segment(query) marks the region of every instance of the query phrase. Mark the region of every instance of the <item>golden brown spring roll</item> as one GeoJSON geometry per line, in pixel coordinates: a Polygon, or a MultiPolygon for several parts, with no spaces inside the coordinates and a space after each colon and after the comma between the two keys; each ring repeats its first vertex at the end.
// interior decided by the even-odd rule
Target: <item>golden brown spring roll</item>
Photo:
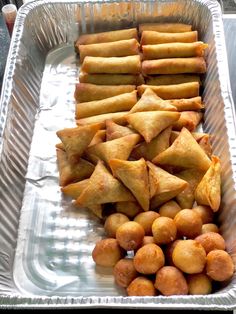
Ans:
{"type": "Polygon", "coordinates": [[[88,44],[101,43],[112,42],[116,41],[129,39],[133,38],[138,39],[138,33],[136,28],[130,28],[132,29],[127,29],[112,31],[99,33],[91,34],[85,34],[80,36],[76,43],[76,46],[83,44],[88,44]]]}
{"type": "Polygon", "coordinates": [[[193,57],[197,56],[200,57],[204,56],[204,52],[208,45],[200,41],[196,42],[190,43],[181,43],[177,42],[171,43],[166,43],[154,45],[143,45],[142,47],[143,55],[143,59],[146,60],[158,59],[167,58],[174,58],[193,57]]]}
{"type": "Polygon", "coordinates": [[[92,116],[97,115],[108,113],[124,111],[129,110],[134,106],[137,101],[137,93],[138,92],[134,91],[130,93],[126,93],[111,97],[102,100],[80,103],[76,104],[76,117],[77,119],[84,118],[92,116]]]}
{"type": "Polygon", "coordinates": [[[81,119],[76,120],[76,124],[79,126],[84,125],[98,123],[102,123],[101,128],[105,128],[105,121],[108,120],[112,120],[117,123],[121,125],[126,125],[127,123],[126,117],[129,112],[127,111],[123,111],[125,112],[121,112],[109,113],[93,116],[81,119]]]}
{"type": "Polygon", "coordinates": [[[134,91],[136,87],[135,85],[119,85],[115,86],[105,85],[98,85],[86,83],[78,83],[80,84],[76,84],[76,86],[74,96],[76,101],[79,102],[86,102],[95,100],[99,100],[114,96],[125,93],[128,93],[134,91]]]}
{"type": "Polygon", "coordinates": [[[108,58],[102,57],[94,57],[86,56],[83,62],[81,69],[83,72],[90,73],[110,73],[115,74],[113,73],[124,74],[137,74],[141,72],[141,60],[139,55],[134,55],[136,56],[116,57],[112,57],[108,58]]]}
{"type": "Polygon", "coordinates": [[[174,85],[166,85],[158,86],[146,85],[142,85],[137,87],[139,95],[141,96],[145,90],[147,88],[151,88],[157,95],[163,99],[173,99],[190,98],[194,97],[199,96],[199,83],[195,82],[190,82],[192,83],[186,83],[174,85]]]}
{"type": "Polygon", "coordinates": [[[185,32],[179,33],[164,33],[153,31],[143,31],[142,34],[141,41],[141,45],[151,45],[156,44],[171,43],[176,42],[187,43],[194,42],[198,41],[198,32],[196,31],[185,32]]]}
{"type": "Polygon", "coordinates": [[[206,71],[206,63],[203,57],[195,57],[191,58],[171,58],[167,59],[151,60],[146,60],[142,62],[142,70],[143,74],[171,74],[192,73],[205,73],[206,71]]]}
{"type": "Polygon", "coordinates": [[[204,108],[204,103],[203,105],[202,100],[200,96],[196,97],[195,97],[187,99],[175,99],[169,100],[170,104],[176,107],[178,111],[187,111],[192,110],[192,111],[196,110],[200,110],[204,108]]]}
{"type": "Polygon", "coordinates": [[[128,74],[90,74],[81,72],[79,76],[79,81],[82,83],[88,83],[100,85],[139,85],[144,84],[144,79],[142,75],[140,74],[136,75],[128,74]]]}
{"type": "Polygon", "coordinates": [[[154,31],[168,33],[175,33],[188,32],[192,30],[192,25],[181,23],[144,23],[139,25],[139,31],[140,35],[143,31],[154,31]]]}
{"type": "Polygon", "coordinates": [[[165,75],[151,76],[147,76],[146,79],[146,84],[149,85],[169,85],[185,83],[192,82],[196,82],[200,83],[200,77],[199,75],[191,74],[171,74],[169,75],[165,75]]]}
{"type": "Polygon", "coordinates": [[[83,45],[79,45],[80,62],[82,63],[85,57],[87,56],[108,57],[120,57],[132,55],[138,55],[139,53],[139,44],[137,40],[135,39],[130,39],[128,40],[123,40],[114,42],[83,45]]]}

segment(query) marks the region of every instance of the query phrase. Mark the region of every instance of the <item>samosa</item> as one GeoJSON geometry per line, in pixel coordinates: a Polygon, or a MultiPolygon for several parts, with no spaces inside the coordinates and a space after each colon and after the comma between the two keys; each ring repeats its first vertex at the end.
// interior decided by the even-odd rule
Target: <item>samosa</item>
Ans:
{"type": "Polygon", "coordinates": [[[92,139],[89,145],[87,146],[89,147],[105,141],[106,139],[106,130],[98,130],[92,139]]]}
{"type": "Polygon", "coordinates": [[[137,132],[136,131],[132,129],[127,126],[122,126],[118,124],[111,120],[106,120],[106,140],[109,141],[115,139],[131,134],[137,134],[137,132]]]}
{"type": "Polygon", "coordinates": [[[173,126],[173,130],[180,131],[183,127],[187,128],[190,132],[193,132],[199,124],[203,116],[203,114],[202,112],[192,111],[182,111],[180,116],[179,120],[174,123],[173,126]]]}
{"type": "Polygon", "coordinates": [[[84,180],[77,182],[69,184],[61,188],[61,190],[64,194],[73,198],[73,199],[77,199],[80,196],[83,191],[87,186],[88,185],[89,179],[84,179],[84,180]]]}

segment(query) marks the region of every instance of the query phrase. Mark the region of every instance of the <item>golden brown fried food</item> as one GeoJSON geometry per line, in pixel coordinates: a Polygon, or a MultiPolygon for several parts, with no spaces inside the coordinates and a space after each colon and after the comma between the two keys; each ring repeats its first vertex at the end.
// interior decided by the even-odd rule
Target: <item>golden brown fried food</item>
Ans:
{"type": "Polygon", "coordinates": [[[181,207],[178,204],[178,203],[172,200],[170,201],[169,201],[164,204],[159,208],[159,212],[160,216],[167,217],[174,219],[174,218],[179,211],[181,211],[181,207]]]}
{"type": "Polygon", "coordinates": [[[173,219],[172,219],[168,217],[159,217],[153,222],[152,227],[152,231],[154,239],[157,244],[167,244],[175,240],[176,239],[177,229],[173,219]]]}
{"type": "Polygon", "coordinates": [[[115,281],[119,286],[124,287],[126,288],[138,275],[138,273],[135,268],[134,266],[133,259],[131,259],[126,258],[118,261],[113,270],[113,276],[114,274],[115,281]]]}
{"type": "Polygon", "coordinates": [[[139,273],[148,275],[149,274],[153,274],[157,272],[162,266],[164,266],[165,261],[165,257],[162,250],[158,245],[154,244],[151,243],[141,247],[136,253],[133,260],[135,269],[139,272],[139,273]]]}
{"type": "Polygon", "coordinates": [[[143,211],[140,205],[136,202],[126,201],[128,202],[117,202],[116,205],[116,211],[120,213],[122,213],[129,217],[130,219],[135,217],[138,214],[143,211]]]}
{"type": "Polygon", "coordinates": [[[142,247],[143,246],[147,244],[155,243],[154,237],[152,236],[144,236],[142,243],[142,247]]]}
{"type": "Polygon", "coordinates": [[[107,236],[111,238],[115,238],[116,236],[116,232],[119,226],[123,224],[124,223],[129,221],[129,219],[126,215],[119,213],[114,213],[107,217],[106,222],[105,220],[104,228],[107,235],[107,236]]]}
{"type": "Polygon", "coordinates": [[[201,244],[205,250],[207,254],[211,251],[217,249],[221,250],[225,250],[225,241],[223,237],[218,233],[213,232],[210,232],[202,234],[195,238],[195,240],[201,244]]]}
{"type": "Polygon", "coordinates": [[[203,224],[202,227],[202,231],[201,233],[203,234],[209,232],[214,232],[219,233],[219,229],[217,225],[213,223],[208,223],[210,224],[203,224]]]}
{"type": "Polygon", "coordinates": [[[206,259],[206,272],[209,277],[216,281],[225,281],[231,278],[233,274],[234,270],[234,265],[231,257],[226,251],[220,250],[214,250],[210,252],[209,252],[206,259]]]}
{"type": "Polygon", "coordinates": [[[151,211],[146,211],[148,212],[143,212],[138,214],[134,219],[134,221],[138,223],[144,228],[145,234],[146,235],[152,235],[152,225],[155,219],[159,217],[160,216],[157,212],[151,211]]]}
{"type": "Polygon", "coordinates": [[[196,212],[190,209],[184,209],[177,213],[174,219],[178,232],[181,236],[185,236],[188,238],[194,238],[199,235],[201,234],[202,225],[202,221],[200,215],[196,212]]]}
{"type": "Polygon", "coordinates": [[[194,211],[198,213],[199,214],[200,214],[202,221],[203,224],[207,224],[212,222],[213,220],[213,219],[214,214],[212,210],[209,206],[201,205],[200,205],[195,207],[194,206],[193,211],[194,211]]]}
{"type": "Polygon", "coordinates": [[[203,273],[199,274],[188,275],[187,280],[189,292],[189,294],[194,295],[203,295],[210,294],[212,290],[212,285],[211,281],[207,275],[203,273]]]}
{"type": "Polygon", "coordinates": [[[135,278],[130,284],[127,289],[127,292],[128,296],[154,296],[156,295],[156,291],[152,281],[144,277],[140,276],[140,277],[135,278]]]}
{"type": "Polygon", "coordinates": [[[165,253],[166,266],[167,265],[172,266],[176,266],[175,265],[173,262],[172,256],[174,249],[179,241],[181,241],[180,239],[176,239],[176,240],[172,242],[167,245],[164,253],[165,253]]]}
{"type": "Polygon", "coordinates": [[[141,246],[145,232],[142,226],[136,222],[132,221],[130,221],[121,225],[117,230],[116,234],[116,238],[120,246],[126,250],[126,251],[135,250],[139,247],[141,246]]]}

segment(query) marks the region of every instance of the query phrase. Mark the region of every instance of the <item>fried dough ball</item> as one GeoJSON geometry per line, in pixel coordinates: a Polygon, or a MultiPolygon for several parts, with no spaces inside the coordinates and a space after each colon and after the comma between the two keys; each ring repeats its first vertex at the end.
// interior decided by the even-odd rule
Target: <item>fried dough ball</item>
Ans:
{"type": "Polygon", "coordinates": [[[184,209],[177,213],[174,219],[178,232],[179,236],[184,236],[188,238],[194,238],[200,234],[201,234],[202,225],[202,221],[200,215],[196,212],[191,209],[184,209]]]}
{"type": "Polygon", "coordinates": [[[200,273],[203,271],[206,261],[206,253],[204,249],[201,244],[194,240],[182,240],[177,243],[173,251],[172,257],[174,265],[184,272],[190,274],[200,273]]]}
{"type": "Polygon", "coordinates": [[[152,244],[147,244],[139,249],[136,253],[133,260],[135,269],[140,273],[143,274],[152,274],[156,273],[158,269],[159,269],[163,266],[165,262],[165,258],[162,250],[158,245],[154,244],[150,243],[152,244]]]}
{"type": "Polygon", "coordinates": [[[158,270],[156,274],[156,278],[154,286],[158,290],[165,296],[176,295],[184,295],[188,294],[188,286],[185,278],[183,274],[180,270],[173,266],[165,266],[158,270]]]}
{"type": "Polygon", "coordinates": [[[132,219],[139,213],[143,211],[140,205],[136,202],[128,201],[124,201],[126,202],[117,202],[116,205],[116,210],[118,213],[122,213],[129,217],[131,219],[132,219]]]}
{"type": "Polygon", "coordinates": [[[111,238],[115,238],[116,236],[116,232],[119,226],[123,224],[124,223],[129,221],[129,219],[126,215],[119,213],[114,213],[107,217],[106,222],[105,220],[104,228],[107,235],[107,236],[111,238]]]}
{"type": "Polygon", "coordinates": [[[202,234],[195,238],[195,240],[201,244],[205,250],[207,254],[214,249],[225,250],[225,241],[223,237],[218,233],[213,232],[210,232],[202,234]]]}
{"type": "Polygon", "coordinates": [[[124,252],[122,248],[119,245],[117,240],[112,238],[107,238],[101,240],[97,242],[92,252],[92,257],[94,261],[97,265],[108,267],[112,267],[113,266],[124,256],[124,252]]]}
{"type": "Polygon", "coordinates": [[[181,207],[178,204],[178,203],[172,200],[164,204],[159,208],[159,212],[160,216],[168,217],[174,219],[174,218],[179,211],[181,211],[181,207]]]}
{"type": "Polygon", "coordinates": [[[216,281],[225,281],[231,278],[233,274],[234,270],[234,265],[231,257],[226,251],[220,250],[214,250],[210,252],[209,252],[206,259],[206,269],[207,275],[211,278],[216,281]]]}
{"type": "Polygon", "coordinates": [[[154,237],[152,236],[144,236],[142,243],[142,246],[147,245],[145,244],[155,243],[154,237]]]}
{"type": "Polygon", "coordinates": [[[210,294],[212,290],[212,285],[211,281],[207,275],[202,273],[200,274],[198,274],[188,275],[187,280],[189,292],[189,294],[194,295],[203,295],[210,294]]]}
{"type": "Polygon", "coordinates": [[[211,223],[213,220],[214,213],[213,213],[212,209],[208,206],[203,205],[199,205],[199,206],[194,207],[192,210],[196,212],[200,215],[203,224],[211,223]]]}
{"type": "Polygon", "coordinates": [[[128,296],[154,296],[156,295],[156,291],[152,281],[144,277],[140,276],[140,277],[135,278],[130,284],[127,289],[127,292],[128,296]]]}
{"type": "Polygon", "coordinates": [[[125,288],[138,276],[138,274],[134,266],[133,260],[131,259],[126,258],[118,261],[113,270],[114,277],[117,284],[118,285],[125,288]]]}
{"type": "Polygon", "coordinates": [[[177,239],[171,243],[169,243],[166,247],[165,252],[166,264],[171,266],[175,266],[173,262],[172,257],[173,251],[178,242],[182,240],[179,239],[177,239]]]}
{"type": "Polygon", "coordinates": [[[154,211],[147,211],[145,212],[139,213],[134,219],[134,221],[138,223],[144,228],[145,234],[146,235],[152,235],[152,225],[155,219],[161,216],[156,212],[154,211]]]}
{"type": "Polygon", "coordinates": [[[219,233],[219,229],[217,225],[212,223],[208,223],[210,224],[203,224],[202,227],[202,231],[201,233],[203,234],[209,232],[214,232],[219,233]]]}
{"type": "Polygon", "coordinates": [[[132,221],[130,221],[121,225],[117,230],[116,234],[116,238],[120,246],[126,250],[126,251],[135,250],[139,247],[141,246],[145,233],[145,232],[142,226],[136,222],[132,221]]]}
{"type": "Polygon", "coordinates": [[[168,217],[159,217],[153,222],[152,227],[152,232],[154,239],[157,244],[167,244],[175,240],[177,232],[177,229],[173,219],[172,219],[168,217]]]}

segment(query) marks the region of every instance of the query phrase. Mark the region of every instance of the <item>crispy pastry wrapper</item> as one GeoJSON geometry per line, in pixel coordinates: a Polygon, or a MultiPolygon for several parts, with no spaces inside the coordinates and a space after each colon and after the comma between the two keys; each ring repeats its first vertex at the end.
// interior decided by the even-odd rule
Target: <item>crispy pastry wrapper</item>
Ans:
{"type": "Polygon", "coordinates": [[[82,83],[88,83],[98,85],[139,85],[144,84],[144,79],[142,75],[140,74],[91,74],[80,72],[79,77],[79,81],[82,83]]]}
{"type": "Polygon", "coordinates": [[[111,120],[122,125],[128,124],[127,123],[126,117],[129,112],[130,111],[124,111],[122,112],[109,113],[98,115],[76,120],[76,124],[79,126],[96,123],[101,123],[102,125],[101,129],[102,128],[105,128],[105,124],[106,120],[111,120]]]}
{"type": "Polygon", "coordinates": [[[115,139],[131,134],[136,134],[137,132],[129,127],[127,126],[122,126],[118,124],[111,120],[106,120],[106,140],[109,141],[115,139]]]}
{"type": "Polygon", "coordinates": [[[141,23],[143,24],[139,24],[139,32],[141,35],[143,31],[154,31],[168,33],[176,33],[187,32],[192,31],[192,25],[181,23],[141,23]]]}
{"type": "Polygon", "coordinates": [[[193,31],[178,33],[166,33],[154,31],[148,31],[148,30],[142,32],[141,41],[141,45],[151,45],[155,44],[172,43],[176,42],[187,43],[196,42],[198,39],[198,33],[197,31],[193,31]]]}
{"type": "Polygon", "coordinates": [[[182,111],[180,116],[179,120],[174,123],[173,126],[173,130],[182,131],[180,130],[184,127],[186,128],[191,132],[193,132],[197,127],[202,119],[203,115],[203,113],[202,112],[192,111],[182,111]]]}
{"type": "Polygon", "coordinates": [[[163,75],[152,75],[146,77],[146,84],[149,85],[174,85],[183,83],[194,82],[198,82],[199,84],[201,83],[200,78],[201,77],[197,74],[165,74],[167,75],[161,74],[163,75]]]}

